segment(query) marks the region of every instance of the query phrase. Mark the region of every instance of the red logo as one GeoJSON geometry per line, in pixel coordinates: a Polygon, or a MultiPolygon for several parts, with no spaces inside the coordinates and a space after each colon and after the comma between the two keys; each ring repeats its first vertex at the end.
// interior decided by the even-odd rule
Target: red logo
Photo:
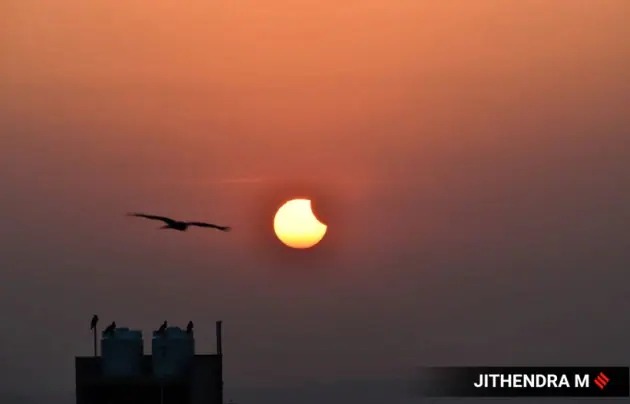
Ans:
{"type": "Polygon", "coordinates": [[[604,389],[610,380],[603,372],[600,372],[598,376],[594,378],[594,382],[601,390],[605,390],[604,389]]]}

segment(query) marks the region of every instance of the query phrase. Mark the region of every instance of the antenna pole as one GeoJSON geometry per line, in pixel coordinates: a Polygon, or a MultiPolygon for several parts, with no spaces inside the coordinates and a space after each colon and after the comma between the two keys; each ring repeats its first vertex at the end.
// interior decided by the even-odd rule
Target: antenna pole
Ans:
{"type": "Polygon", "coordinates": [[[96,357],[98,356],[97,343],[97,326],[95,325],[93,329],[93,337],[94,353],[94,357],[96,357]]]}
{"type": "Polygon", "coordinates": [[[216,338],[217,350],[217,354],[221,355],[222,353],[222,321],[217,321],[216,324],[216,338]]]}
{"type": "Polygon", "coordinates": [[[223,363],[222,350],[222,321],[217,321],[216,324],[217,353],[219,362],[219,375],[220,379],[218,389],[219,387],[219,402],[222,403],[224,402],[224,393],[223,370],[223,366],[222,361],[223,363]]]}

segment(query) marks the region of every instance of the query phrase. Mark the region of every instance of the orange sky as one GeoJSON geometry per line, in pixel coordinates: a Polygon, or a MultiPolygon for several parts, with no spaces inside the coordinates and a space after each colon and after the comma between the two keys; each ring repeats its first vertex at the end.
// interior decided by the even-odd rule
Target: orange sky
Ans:
{"type": "MultiPolygon", "coordinates": [[[[597,250],[617,282],[600,290],[604,296],[622,282],[616,268],[629,261],[621,235],[629,202],[628,110],[630,89],[630,2],[624,0],[452,1],[391,0],[301,1],[293,0],[147,1],[9,0],[0,4],[0,179],[0,213],[8,231],[1,235],[0,281],[14,282],[14,293],[0,297],[0,317],[23,309],[23,323],[42,317],[58,317],[67,338],[76,338],[71,330],[95,309],[133,325],[141,318],[160,324],[164,312],[223,318],[243,341],[232,346],[235,363],[226,370],[235,381],[246,383],[258,380],[259,363],[281,356],[275,381],[287,376],[307,379],[328,366],[316,353],[299,350],[317,338],[340,345],[339,375],[386,370],[431,351],[413,344],[417,341],[446,341],[463,331],[456,325],[441,326],[440,318],[453,313],[427,313],[419,309],[447,293],[462,293],[460,313],[486,294],[471,279],[464,267],[479,267],[478,278],[517,293],[537,275],[559,285],[572,261],[588,263],[591,256],[572,256],[597,250]],[[288,196],[310,196],[329,227],[323,250],[304,259],[277,248],[271,228],[274,206],[288,196]],[[121,216],[130,210],[216,221],[235,227],[231,235],[198,233],[175,239],[153,231],[155,225],[121,216]],[[405,315],[435,328],[431,335],[414,325],[399,341],[376,332],[378,322],[405,315]],[[171,309],[152,306],[131,314],[124,307],[139,305],[135,296],[108,305],[109,293],[126,282],[148,301],[170,301],[171,309]],[[330,310],[357,323],[339,334],[303,333],[305,325],[325,319],[330,310]],[[293,323],[278,337],[296,359],[291,359],[266,332],[265,321],[293,323]],[[37,311],[34,296],[55,296],[62,287],[67,298],[37,311]],[[334,275],[318,283],[295,268],[334,275]],[[243,335],[250,333],[268,344],[256,352],[243,335]],[[208,297],[199,286],[219,283],[222,290],[208,297]],[[84,301],[84,311],[62,315],[77,299],[84,301]],[[87,295],[81,287],[96,278],[95,292],[87,295]],[[57,275],[43,270],[50,266],[66,269],[57,275]],[[500,272],[499,268],[517,266],[524,271],[500,272]],[[352,351],[341,345],[362,340],[352,351]],[[597,234],[596,247],[588,243],[591,234],[597,234]],[[370,363],[363,350],[375,352],[370,363]]],[[[59,350],[46,345],[33,352],[55,363],[76,353],[75,344],[59,350]]],[[[29,361],[28,341],[0,340],[29,361]]],[[[489,333],[471,339],[495,341],[500,352],[501,335],[489,333]]],[[[481,322],[508,321],[498,313],[489,313],[481,322]]],[[[550,302],[557,291],[535,282],[550,302]]],[[[42,379],[58,385],[51,364],[42,379]]],[[[527,319],[527,307],[513,300],[514,310],[527,319]]],[[[569,300],[582,294],[577,287],[564,292],[569,300]]],[[[592,273],[584,268],[582,282],[590,285],[592,273]]],[[[0,375],[16,371],[0,364],[0,375]]]]}

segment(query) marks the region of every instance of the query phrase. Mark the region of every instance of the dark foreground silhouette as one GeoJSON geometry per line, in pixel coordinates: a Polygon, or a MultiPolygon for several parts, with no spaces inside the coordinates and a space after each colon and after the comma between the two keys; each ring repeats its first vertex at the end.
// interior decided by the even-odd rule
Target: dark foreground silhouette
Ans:
{"type": "Polygon", "coordinates": [[[164,321],[161,326],[160,326],[156,332],[159,334],[164,334],[168,326],[168,322],[166,321],[164,321]]]}
{"type": "Polygon", "coordinates": [[[231,230],[231,228],[227,226],[220,226],[215,224],[200,222],[187,222],[175,220],[167,217],[137,213],[130,213],[127,215],[131,216],[140,217],[149,219],[162,221],[166,223],[166,225],[162,226],[161,229],[172,229],[180,231],[186,231],[189,226],[193,226],[209,228],[213,228],[222,231],[226,232],[231,230]]]}
{"type": "Polygon", "coordinates": [[[90,326],[90,330],[94,330],[96,327],[98,323],[99,318],[98,315],[93,315],[90,326]]]}
{"type": "Polygon", "coordinates": [[[103,332],[104,335],[108,335],[113,333],[116,328],[116,323],[114,322],[112,322],[103,332]]]}

